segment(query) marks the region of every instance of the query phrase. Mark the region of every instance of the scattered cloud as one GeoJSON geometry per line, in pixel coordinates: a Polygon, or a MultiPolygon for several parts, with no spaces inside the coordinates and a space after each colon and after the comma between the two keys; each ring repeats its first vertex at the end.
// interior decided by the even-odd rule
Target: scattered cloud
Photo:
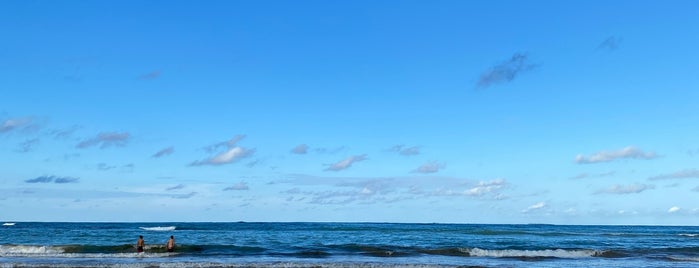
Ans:
{"type": "Polygon", "coordinates": [[[303,201],[311,204],[334,205],[342,205],[351,203],[368,204],[372,204],[380,202],[387,203],[391,203],[396,201],[410,198],[411,197],[390,194],[395,192],[396,186],[392,179],[366,179],[368,180],[354,181],[340,183],[333,185],[342,189],[322,190],[313,190],[303,191],[299,188],[295,188],[282,192],[283,194],[300,195],[305,195],[300,197],[290,196],[286,201],[303,201]]]}
{"type": "Polygon", "coordinates": [[[610,172],[598,173],[594,174],[586,173],[582,173],[572,177],[570,179],[576,180],[578,179],[591,178],[606,177],[615,175],[617,173],[614,171],[608,171],[610,172]]]}
{"type": "Polygon", "coordinates": [[[48,183],[53,182],[59,184],[72,183],[76,183],[80,180],[78,178],[68,177],[47,176],[41,176],[39,177],[25,180],[26,183],[48,183]]]}
{"type": "Polygon", "coordinates": [[[619,210],[617,213],[617,214],[622,215],[638,215],[639,213],[638,211],[632,210],[634,211],[619,210]]]}
{"type": "Polygon", "coordinates": [[[135,166],[133,163],[129,163],[131,164],[126,164],[121,167],[123,172],[132,172],[135,166]]]}
{"type": "Polygon", "coordinates": [[[330,148],[321,147],[317,148],[316,148],[312,150],[316,153],[323,154],[335,154],[340,152],[346,149],[346,147],[344,146],[338,146],[340,147],[330,148]]]}
{"type": "Polygon", "coordinates": [[[224,188],[223,191],[234,191],[249,190],[249,188],[246,182],[240,182],[232,186],[224,188]]]}
{"type": "Polygon", "coordinates": [[[78,178],[68,177],[57,177],[54,179],[54,183],[60,184],[69,183],[76,183],[80,180],[78,178]]]}
{"type": "Polygon", "coordinates": [[[228,141],[220,142],[204,147],[204,150],[209,153],[212,153],[217,151],[221,148],[229,148],[233,147],[240,141],[246,137],[246,135],[240,135],[240,134],[235,136],[229,140],[228,141]]]}
{"type": "Polygon", "coordinates": [[[95,137],[88,139],[84,140],[76,145],[77,148],[86,148],[94,146],[98,146],[102,149],[112,146],[121,147],[126,146],[130,138],[130,134],[126,132],[102,132],[95,137]]]}
{"type": "Polygon", "coordinates": [[[185,185],[181,184],[176,185],[171,187],[166,188],[166,191],[170,191],[177,190],[185,188],[185,185]]]}
{"type": "Polygon", "coordinates": [[[96,166],[97,170],[102,171],[107,171],[111,170],[118,169],[119,172],[133,172],[134,166],[132,163],[119,166],[115,165],[110,165],[106,163],[98,163],[96,166]]]}
{"type": "Polygon", "coordinates": [[[428,192],[424,192],[414,185],[412,185],[409,192],[412,194],[421,195],[423,194],[427,196],[462,196],[473,197],[497,200],[503,200],[508,198],[501,192],[509,186],[505,179],[493,179],[495,180],[474,182],[466,181],[462,181],[456,184],[445,186],[434,191],[428,192]],[[464,187],[467,187],[463,190],[460,190],[464,187]]]}
{"type": "Polygon", "coordinates": [[[16,131],[29,131],[38,129],[39,127],[38,123],[36,123],[34,119],[30,117],[22,117],[20,118],[13,118],[4,120],[0,125],[0,134],[4,133],[8,133],[16,131]]]}
{"type": "Polygon", "coordinates": [[[407,156],[418,155],[420,154],[420,148],[417,146],[406,147],[405,145],[395,145],[390,148],[386,151],[397,153],[401,155],[407,156]]]}
{"type": "Polygon", "coordinates": [[[221,165],[235,162],[240,159],[247,157],[254,154],[254,150],[251,150],[240,147],[232,147],[210,158],[199,161],[194,161],[191,165],[195,166],[204,165],[221,165]]]}
{"type": "Polygon", "coordinates": [[[160,77],[161,73],[161,71],[157,70],[144,74],[140,75],[138,78],[141,80],[154,80],[160,77]]]}
{"type": "Polygon", "coordinates": [[[67,161],[71,159],[79,158],[80,156],[80,154],[78,153],[72,153],[68,154],[64,154],[63,156],[63,160],[67,161]]]}
{"type": "Polygon", "coordinates": [[[264,161],[260,159],[255,159],[254,161],[248,162],[245,166],[249,168],[252,168],[257,166],[263,163],[264,161]]]}
{"type": "Polygon", "coordinates": [[[304,144],[299,144],[291,150],[291,153],[296,154],[306,154],[308,150],[308,145],[304,144]]]}
{"type": "Polygon", "coordinates": [[[243,158],[249,157],[255,153],[255,149],[249,149],[235,145],[246,136],[242,135],[238,135],[230,140],[225,142],[217,143],[213,145],[205,147],[205,151],[212,153],[218,151],[218,153],[211,157],[203,160],[196,161],[190,164],[192,166],[209,165],[213,165],[215,166],[233,163],[243,158]],[[226,148],[222,151],[220,151],[221,147],[226,148]]]}
{"type": "Polygon", "coordinates": [[[668,213],[673,213],[677,212],[682,208],[676,207],[678,206],[674,206],[668,209],[668,213]]]}
{"type": "Polygon", "coordinates": [[[116,166],[109,165],[105,163],[100,163],[97,165],[97,169],[103,171],[111,170],[112,169],[116,168],[116,166]]]}
{"type": "Polygon", "coordinates": [[[668,174],[664,174],[656,176],[650,177],[647,179],[652,180],[657,180],[676,179],[697,178],[699,178],[699,170],[695,169],[686,169],[680,171],[668,174]]]}
{"type": "Polygon", "coordinates": [[[32,179],[28,179],[24,181],[27,183],[48,183],[53,181],[54,177],[52,176],[42,176],[32,179]]]}
{"type": "Polygon", "coordinates": [[[532,205],[523,210],[522,209],[522,213],[528,213],[532,211],[539,210],[544,208],[548,205],[544,202],[539,202],[537,203],[532,205]]]}
{"type": "Polygon", "coordinates": [[[187,194],[181,194],[173,195],[170,197],[177,199],[188,199],[193,197],[198,194],[196,193],[198,192],[191,192],[187,194]]]}
{"type": "Polygon", "coordinates": [[[520,74],[534,69],[538,66],[528,62],[528,55],[520,53],[515,53],[510,59],[494,66],[489,70],[483,73],[480,77],[477,83],[477,87],[482,88],[488,87],[495,84],[505,83],[510,82],[516,78],[520,74]]]}
{"type": "Polygon", "coordinates": [[[339,161],[331,165],[327,168],[324,170],[329,171],[340,171],[348,168],[352,166],[353,163],[359,162],[363,161],[367,159],[366,154],[362,154],[362,155],[351,156],[345,159],[339,161]]]}
{"type": "Polygon", "coordinates": [[[639,149],[631,146],[619,150],[613,151],[602,151],[597,153],[590,156],[584,156],[580,154],[576,156],[575,162],[579,164],[588,164],[597,163],[608,162],[620,159],[653,159],[658,157],[655,152],[645,152],[639,149]]]}
{"type": "Polygon", "coordinates": [[[597,49],[600,50],[606,50],[613,51],[617,49],[622,42],[623,40],[622,38],[615,36],[609,36],[603,41],[598,45],[597,49]]]}
{"type": "Polygon", "coordinates": [[[173,153],[174,153],[174,147],[171,146],[160,150],[159,151],[152,155],[152,157],[157,158],[158,158],[169,155],[173,153]]]}
{"type": "Polygon", "coordinates": [[[635,183],[636,184],[624,185],[614,185],[606,189],[600,190],[595,193],[598,194],[631,194],[640,193],[646,190],[653,189],[656,187],[654,185],[650,185],[635,183]]]}
{"type": "Polygon", "coordinates": [[[497,179],[489,181],[476,181],[448,177],[426,176],[384,177],[319,177],[303,175],[293,175],[288,179],[276,182],[282,184],[291,184],[297,187],[280,193],[290,195],[286,200],[301,201],[316,204],[332,204],[336,205],[354,203],[362,204],[383,203],[390,203],[402,200],[418,199],[423,200],[442,197],[461,198],[467,197],[471,198],[495,200],[502,200],[507,198],[502,192],[508,188],[508,183],[503,179],[497,179]]]}
{"type": "Polygon", "coordinates": [[[422,174],[431,173],[435,173],[446,167],[445,164],[432,161],[424,164],[411,172],[416,173],[424,173],[422,174]]]}
{"type": "Polygon", "coordinates": [[[52,138],[59,139],[67,139],[71,137],[80,127],[76,126],[73,126],[73,127],[65,129],[55,129],[49,132],[49,134],[54,137],[52,138]]]}
{"type": "Polygon", "coordinates": [[[504,179],[496,179],[491,181],[481,181],[475,186],[465,191],[464,193],[469,196],[481,196],[499,191],[508,185],[504,179]]]}
{"type": "Polygon", "coordinates": [[[19,147],[18,152],[20,152],[24,153],[32,151],[33,147],[37,144],[38,144],[40,140],[37,138],[33,138],[35,139],[29,139],[19,144],[19,147]]]}

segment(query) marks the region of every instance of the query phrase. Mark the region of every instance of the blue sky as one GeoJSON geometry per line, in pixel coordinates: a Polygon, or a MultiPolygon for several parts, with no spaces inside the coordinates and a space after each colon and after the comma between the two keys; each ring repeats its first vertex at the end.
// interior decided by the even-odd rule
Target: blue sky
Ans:
{"type": "Polygon", "coordinates": [[[699,41],[699,4],[695,1],[343,1],[2,1],[0,13],[0,221],[314,221],[602,224],[699,224],[699,41]]]}

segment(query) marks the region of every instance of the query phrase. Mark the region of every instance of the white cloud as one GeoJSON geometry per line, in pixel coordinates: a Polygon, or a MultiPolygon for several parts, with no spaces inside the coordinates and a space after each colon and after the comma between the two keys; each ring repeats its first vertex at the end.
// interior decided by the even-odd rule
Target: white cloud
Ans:
{"type": "Polygon", "coordinates": [[[99,145],[100,149],[106,148],[112,146],[117,146],[121,147],[125,146],[128,142],[130,138],[130,134],[126,132],[102,132],[95,137],[88,139],[84,140],[75,146],[78,148],[86,148],[99,145]]]}
{"type": "Polygon", "coordinates": [[[253,168],[263,163],[264,163],[264,161],[260,159],[256,159],[247,163],[246,164],[245,166],[249,168],[253,168]]]}
{"type": "Polygon", "coordinates": [[[523,210],[522,209],[522,213],[527,213],[535,210],[539,210],[545,208],[547,204],[544,202],[539,202],[537,203],[532,205],[523,210]]]}
{"type": "Polygon", "coordinates": [[[515,53],[510,59],[494,66],[489,70],[483,73],[480,77],[477,83],[477,87],[484,88],[496,84],[510,82],[516,78],[520,74],[532,70],[537,67],[535,64],[528,63],[528,56],[525,54],[515,53]]]}
{"type": "Polygon", "coordinates": [[[572,177],[570,179],[576,180],[577,179],[591,178],[600,177],[604,177],[611,176],[615,175],[616,172],[614,171],[611,171],[607,172],[594,174],[586,173],[582,173],[572,177]]]}
{"type": "MultiPolygon", "coordinates": [[[[509,198],[501,192],[509,186],[505,179],[495,179],[490,181],[480,181],[476,183],[465,180],[461,180],[461,182],[449,185],[445,183],[442,187],[432,191],[422,189],[412,184],[408,192],[414,195],[422,195],[430,197],[447,196],[464,196],[484,199],[501,200],[509,198]]],[[[426,187],[434,186],[435,180],[431,180],[430,182],[423,182],[433,184],[426,187]]]]}
{"type": "Polygon", "coordinates": [[[255,150],[250,150],[240,147],[232,147],[227,150],[207,159],[193,162],[192,165],[196,166],[201,165],[221,165],[225,164],[232,163],[240,159],[244,158],[253,154],[255,150]]]}
{"type": "Polygon", "coordinates": [[[53,182],[57,184],[74,183],[75,183],[79,182],[79,178],[69,177],[47,176],[41,176],[39,177],[25,180],[26,183],[48,183],[53,182]]]}
{"type": "Polygon", "coordinates": [[[217,143],[204,147],[204,150],[210,153],[217,151],[220,148],[230,148],[235,146],[238,142],[246,137],[245,135],[241,135],[239,134],[227,141],[217,143]]]}
{"type": "Polygon", "coordinates": [[[635,210],[633,211],[619,210],[617,213],[620,215],[637,215],[640,214],[636,211],[635,210]]]}
{"type": "Polygon", "coordinates": [[[0,124],[0,133],[5,133],[16,130],[26,130],[38,127],[33,121],[35,121],[31,118],[29,117],[25,117],[23,118],[15,118],[7,119],[0,124]]]}
{"type": "Polygon", "coordinates": [[[66,139],[71,138],[74,133],[81,127],[77,126],[72,126],[72,127],[65,129],[55,129],[51,131],[50,130],[50,135],[51,135],[56,139],[66,139]]]}
{"type": "Polygon", "coordinates": [[[674,206],[668,209],[668,213],[673,213],[677,212],[682,208],[676,207],[678,206],[674,206]]]}
{"type": "Polygon", "coordinates": [[[166,188],[166,191],[170,191],[177,190],[185,188],[185,185],[181,184],[176,185],[171,187],[166,188]]]}
{"type": "Polygon", "coordinates": [[[507,182],[503,179],[475,182],[471,180],[448,177],[426,176],[382,177],[319,177],[304,175],[292,175],[287,179],[281,180],[275,183],[284,184],[290,184],[296,187],[281,193],[295,196],[292,200],[300,200],[300,196],[307,197],[306,202],[324,204],[345,204],[358,202],[363,204],[376,203],[388,203],[403,200],[419,199],[424,200],[430,199],[435,200],[442,197],[459,198],[476,198],[486,200],[501,200],[507,197],[502,193],[507,187],[507,182]],[[470,194],[468,190],[476,188],[470,194]]]}
{"type": "Polygon", "coordinates": [[[209,158],[191,163],[190,165],[194,166],[205,165],[212,165],[216,166],[235,162],[243,158],[253,155],[255,151],[254,149],[249,149],[238,146],[236,146],[237,142],[238,142],[246,136],[242,135],[238,135],[228,141],[217,143],[213,145],[205,147],[205,150],[211,153],[217,150],[222,147],[225,147],[226,149],[209,158]]]}
{"type": "Polygon", "coordinates": [[[695,169],[687,169],[685,170],[684,170],[669,174],[664,174],[656,176],[650,177],[649,180],[655,180],[674,179],[695,178],[699,178],[699,170],[695,169]]]}
{"type": "Polygon", "coordinates": [[[160,77],[161,73],[161,71],[157,70],[144,74],[140,75],[138,78],[141,80],[154,80],[160,77]]]}
{"type": "Polygon", "coordinates": [[[424,164],[411,172],[418,173],[435,173],[446,167],[443,163],[440,163],[432,161],[424,164]]]}
{"type": "Polygon", "coordinates": [[[363,161],[367,159],[366,154],[361,154],[363,155],[352,156],[345,159],[339,161],[331,165],[327,168],[324,170],[329,171],[340,171],[348,168],[352,166],[353,163],[363,161]]]}
{"type": "Polygon", "coordinates": [[[187,194],[179,194],[171,195],[171,198],[180,199],[188,199],[193,197],[198,194],[196,193],[198,192],[191,192],[187,194]]]}
{"type": "Polygon", "coordinates": [[[37,138],[33,138],[35,139],[30,139],[23,142],[19,144],[19,147],[21,147],[17,150],[24,153],[32,151],[34,146],[39,143],[40,140],[37,138]]]}
{"type": "Polygon", "coordinates": [[[659,157],[653,152],[645,152],[632,146],[630,146],[619,150],[613,151],[602,151],[597,153],[590,156],[577,155],[575,161],[576,163],[581,164],[588,164],[595,163],[608,162],[613,161],[619,159],[651,159],[659,157]]]}
{"type": "Polygon", "coordinates": [[[233,190],[238,191],[245,190],[249,190],[249,188],[246,182],[239,182],[232,186],[224,188],[223,191],[231,191],[233,190]]]}
{"type": "Polygon", "coordinates": [[[653,189],[656,187],[654,185],[650,185],[635,183],[636,184],[624,185],[614,185],[606,189],[600,190],[595,193],[600,194],[604,193],[608,194],[625,194],[640,193],[646,190],[653,189]]]}
{"type": "Polygon", "coordinates": [[[309,146],[305,144],[299,144],[291,150],[291,153],[296,154],[306,154],[308,150],[309,146]]]}
{"type": "Polygon", "coordinates": [[[395,145],[387,150],[387,151],[397,153],[401,155],[407,156],[418,155],[420,154],[420,148],[417,146],[406,147],[403,145],[395,145]]]}
{"type": "Polygon", "coordinates": [[[507,186],[507,184],[504,179],[496,179],[491,181],[485,182],[481,181],[475,186],[465,191],[464,194],[470,196],[482,196],[486,194],[492,193],[500,190],[507,186]]]}
{"type": "Polygon", "coordinates": [[[599,44],[598,49],[601,49],[613,51],[617,49],[622,41],[622,38],[615,36],[609,36],[609,37],[605,39],[602,43],[599,44]]]}
{"type": "Polygon", "coordinates": [[[169,155],[173,153],[174,153],[174,147],[170,146],[172,147],[169,147],[162,149],[154,154],[152,157],[157,158],[164,156],[169,155]]]}
{"type": "Polygon", "coordinates": [[[335,154],[340,152],[346,149],[346,147],[344,146],[340,146],[338,147],[332,148],[328,148],[322,147],[313,149],[313,150],[315,153],[324,154],[335,154]]]}

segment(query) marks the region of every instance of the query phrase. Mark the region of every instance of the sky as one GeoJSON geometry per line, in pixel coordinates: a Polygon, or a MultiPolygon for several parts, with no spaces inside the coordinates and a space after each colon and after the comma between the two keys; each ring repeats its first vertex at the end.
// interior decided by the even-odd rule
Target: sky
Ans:
{"type": "Polygon", "coordinates": [[[123,222],[222,221],[252,221],[501,223],[699,225],[699,1],[292,1],[0,1],[0,221],[114,221],[123,222]]]}

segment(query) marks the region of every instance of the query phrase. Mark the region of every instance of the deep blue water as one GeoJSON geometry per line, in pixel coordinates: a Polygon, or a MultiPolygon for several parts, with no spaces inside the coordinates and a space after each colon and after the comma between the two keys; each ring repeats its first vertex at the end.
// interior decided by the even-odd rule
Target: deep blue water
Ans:
{"type": "Polygon", "coordinates": [[[55,223],[19,222],[11,226],[0,226],[0,266],[7,267],[265,267],[497,267],[699,267],[699,227],[673,226],[582,226],[534,225],[431,224],[353,223],[55,223]],[[165,252],[164,244],[171,234],[175,236],[177,246],[174,253],[165,252]],[[136,254],[135,245],[138,235],[143,235],[146,242],[145,254],[136,254]]]}

